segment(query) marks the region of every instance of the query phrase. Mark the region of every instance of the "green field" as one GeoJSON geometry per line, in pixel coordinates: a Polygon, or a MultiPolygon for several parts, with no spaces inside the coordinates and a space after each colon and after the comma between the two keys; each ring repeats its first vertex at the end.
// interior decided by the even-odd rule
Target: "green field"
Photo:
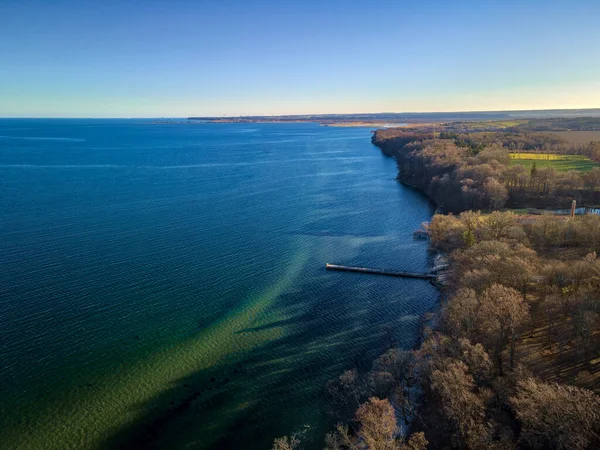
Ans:
{"type": "Polygon", "coordinates": [[[600,164],[595,162],[584,156],[580,155],[562,155],[543,153],[510,153],[511,164],[517,164],[525,166],[527,168],[531,168],[534,162],[538,169],[549,167],[559,171],[577,170],[578,171],[588,171],[595,167],[600,167],[600,164]]]}
{"type": "Polygon", "coordinates": [[[501,131],[507,128],[518,127],[516,126],[527,124],[530,120],[501,120],[499,121],[484,121],[462,122],[460,123],[462,127],[469,131],[475,130],[475,131],[479,130],[484,129],[488,131],[501,131]]]}

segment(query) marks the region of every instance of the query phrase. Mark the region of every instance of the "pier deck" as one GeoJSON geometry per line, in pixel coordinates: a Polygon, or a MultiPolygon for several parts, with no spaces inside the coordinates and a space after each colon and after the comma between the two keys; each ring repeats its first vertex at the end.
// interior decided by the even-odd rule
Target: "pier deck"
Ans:
{"type": "Polygon", "coordinates": [[[394,271],[383,269],[371,268],[348,266],[332,264],[326,263],[326,269],[329,270],[365,273],[392,276],[397,277],[412,278],[432,280],[436,280],[436,275],[429,273],[419,273],[398,271],[394,271]]]}

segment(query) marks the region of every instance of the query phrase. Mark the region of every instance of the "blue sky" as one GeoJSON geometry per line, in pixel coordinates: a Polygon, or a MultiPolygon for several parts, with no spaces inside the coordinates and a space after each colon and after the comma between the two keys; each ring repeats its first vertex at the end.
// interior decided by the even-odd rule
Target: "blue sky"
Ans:
{"type": "Polygon", "coordinates": [[[183,117],[191,115],[220,115],[486,110],[600,107],[600,1],[505,0],[499,1],[309,0],[305,1],[227,0],[165,1],[145,0],[52,1],[0,0],[0,116],[73,117],[183,117]]]}

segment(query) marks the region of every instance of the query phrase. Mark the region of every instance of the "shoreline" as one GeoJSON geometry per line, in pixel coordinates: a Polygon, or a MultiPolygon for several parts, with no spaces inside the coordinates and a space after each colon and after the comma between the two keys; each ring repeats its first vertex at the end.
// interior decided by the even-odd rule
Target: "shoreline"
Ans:
{"type": "MultiPolygon", "coordinates": [[[[526,407],[543,416],[548,398],[536,398],[536,404],[525,406],[521,400],[545,389],[549,395],[561,396],[568,385],[573,400],[600,393],[600,379],[597,375],[597,345],[588,340],[598,335],[598,326],[591,325],[582,332],[579,317],[594,308],[582,301],[594,291],[597,272],[600,262],[596,257],[598,215],[574,216],[574,205],[586,210],[597,203],[597,183],[581,169],[572,169],[564,175],[558,169],[533,167],[530,171],[511,163],[508,156],[516,144],[523,144],[524,151],[554,154],[585,154],[598,161],[593,144],[572,149],[564,142],[540,133],[462,134],[447,131],[420,133],[398,130],[376,130],[371,141],[384,155],[395,158],[398,168],[398,182],[419,192],[445,211],[434,215],[429,227],[423,227],[422,234],[429,236],[429,252],[446,255],[454,273],[434,307],[421,317],[419,337],[412,354],[418,361],[413,370],[398,383],[411,410],[410,421],[405,419],[404,433],[425,432],[428,442],[436,448],[454,437],[471,446],[472,433],[461,428],[474,423],[490,429],[482,437],[491,444],[522,445],[533,428],[522,415],[526,407]],[[455,419],[456,401],[467,398],[470,404],[477,404],[479,416],[455,419]],[[565,299],[559,317],[553,314],[554,298],[565,299]],[[571,216],[559,215],[562,203],[572,205],[571,216]],[[503,335],[503,320],[512,320],[512,333],[503,335]],[[454,427],[437,427],[441,420],[454,421],[454,427]],[[563,179],[575,179],[581,184],[561,185],[563,179]],[[406,386],[421,389],[414,396],[406,386]],[[464,382],[464,386],[448,384],[452,380],[464,382]],[[569,296],[557,297],[556,292],[563,294],[569,288],[569,296]],[[546,184],[538,184],[543,176],[546,184]]],[[[392,395],[385,399],[398,409],[396,397],[392,395]]],[[[546,438],[549,444],[557,440],[551,436],[546,438]]],[[[585,438],[594,441],[598,434],[585,438]]]]}
{"type": "MultiPolygon", "coordinates": [[[[430,283],[437,289],[437,298],[433,305],[426,311],[421,314],[419,318],[419,324],[415,338],[414,345],[410,347],[410,351],[414,352],[419,350],[428,337],[428,334],[438,328],[440,319],[440,314],[443,302],[448,299],[449,293],[446,284],[437,282],[437,277],[435,283],[430,283]]],[[[418,391],[413,388],[409,390],[409,394],[410,402],[414,405],[414,409],[410,415],[414,419],[404,423],[400,430],[400,436],[408,437],[411,433],[425,407],[425,399],[423,399],[418,391]]],[[[372,135],[372,144],[376,146],[384,156],[392,158],[396,161],[397,167],[397,173],[395,180],[405,187],[415,191],[426,198],[435,208],[432,215],[428,218],[430,222],[440,208],[437,204],[428,194],[417,187],[403,181],[400,174],[401,171],[399,162],[395,155],[387,152],[375,142],[375,134],[372,135]]],[[[436,259],[439,258],[447,261],[447,256],[440,251],[433,249],[429,241],[426,251],[428,256],[428,262],[427,267],[431,273],[436,267],[436,259]]],[[[417,373],[415,375],[416,382],[414,386],[420,386],[425,379],[421,374],[417,373]]]]}

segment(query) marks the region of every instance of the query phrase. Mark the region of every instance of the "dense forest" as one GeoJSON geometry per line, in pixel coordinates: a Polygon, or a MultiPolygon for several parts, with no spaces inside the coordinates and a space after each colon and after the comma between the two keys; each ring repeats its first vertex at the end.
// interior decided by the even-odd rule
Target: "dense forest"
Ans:
{"type": "Polygon", "coordinates": [[[537,168],[533,165],[530,170],[522,165],[510,165],[510,152],[523,152],[564,155],[581,155],[600,163],[600,141],[593,141],[586,144],[574,144],[549,133],[494,132],[480,133],[459,133],[444,131],[438,133],[406,131],[402,129],[377,130],[373,136],[373,142],[387,154],[396,157],[399,167],[399,180],[424,192],[446,212],[459,212],[467,210],[493,210],[505,207],[568,208],[574,199],[580,204],[593,205],[600,203],[600,167],[584,172],[570,171],[562,172],[550,167],[537,168]]]}
{"type": "MultiPolygon", "coordinates": [[[[574,146],[552,136],[518,132],[471,135],[444,131],[438,134],[391,129],[376,132],[374,141],[384,152],[397,158],[400,171],[399,179],[426,193],[450,214],[436,214],[425,228],[433,252],[444,257],[448,263],[439,276],[445,280],[439,310],[425,317],[421,343],[414,351],[392,347],[377,359],[367,373],[351,368],[325,386],[335,428],[325,437],[325,450],[507,449],[600,449],[600,268],[600,215],[562,216],[551,213],[518,215],[510,211],[497,211],[505,206],[566,206],[572,199],[597,202],[600,187],[599,168],[584,172],[558,172],[509,164],[509,151],[580,154],[597,160],[598,144],[574,146]]],[[[273,448],[279,450],[302,449],[304,436],[297,434],[276,439],[273,448]]]]}

